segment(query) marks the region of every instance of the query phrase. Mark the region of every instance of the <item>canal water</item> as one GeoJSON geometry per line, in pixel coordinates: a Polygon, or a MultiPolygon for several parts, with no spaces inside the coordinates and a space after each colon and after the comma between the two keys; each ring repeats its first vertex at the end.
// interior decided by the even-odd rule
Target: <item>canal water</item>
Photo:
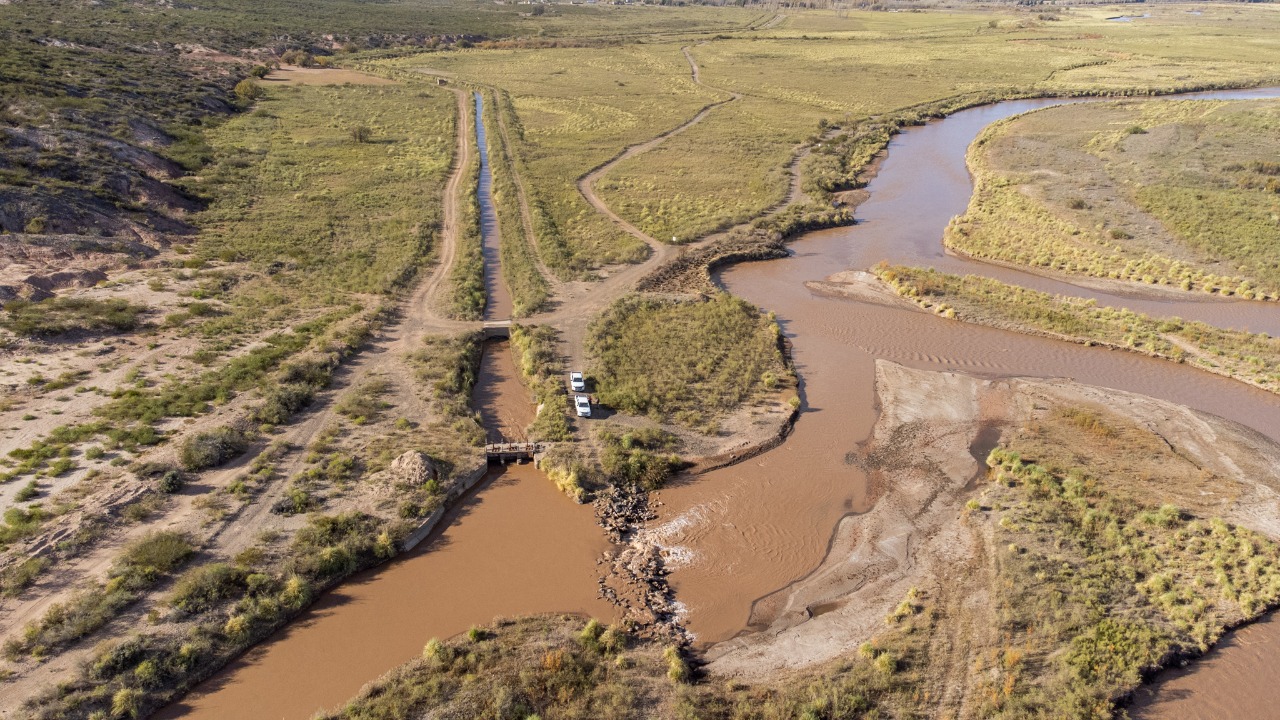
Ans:
{"type": "Polygon", "coordinates": [[[479,152],[480,170],[477,188],[477,196],[479,207],[486,300],[484,320],[503,320],[511,318],[513,310],[511,297],[501,272],[500,251],[500,232],[492,192],[492,177],[484,116],[483,96],[477,92],[474,96],[476,141],[479,152]]]}

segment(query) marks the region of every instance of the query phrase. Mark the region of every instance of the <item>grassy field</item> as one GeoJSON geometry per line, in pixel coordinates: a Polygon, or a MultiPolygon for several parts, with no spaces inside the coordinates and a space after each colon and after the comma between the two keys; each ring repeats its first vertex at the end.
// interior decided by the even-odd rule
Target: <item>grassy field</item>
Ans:
{"type": "Polygon", "coordinates": [[[539,254],[548,266],[563,277],[578,277],[606,263],[635,261],[647,255],[647,248],[591,209],[576,188],[577,178],[616,155],[623,147],[641,142],[681,123],[713,98],[711,93],[701,90],[688,79],[688,67],[676,45],[626,45],[604,48],[568,48],[519,50],[497,49],[432,54],[378,62],[374,68],[437,73],[500,88],[509,96],[514,113],[508,115],[513,155],[529,196],[539,254]]]}
{"type": "Polygon", "coordinates": [[[792,378],[783,361],[779,345],[780,332],[775,321],[754,307],[723,292],[707,301],[667,302],[636,296],[622,299],[593,323],[586,348],[594,359],[589,370],[600,403],[636,415],[650,415],[660,420],[672,419],[689,427],[713,426],[717,416],[744,403],[763,391],[775,389],[792,378]]]}
{"type": "Polygon", "coordinates": [[[1092,301],[1056,296],[980,277],[950,275],[920,268],[876,267],[877,274],[903,296],[936,313],[966,321],[1025,332],[1049,334],[1082,343],[1107,345],[1193,365],[1280,393],[1280,340],[1266,335],[1217,328],[1206,324],[1173,318],[1154,318],[1121,308],[1099,307],[1092,301]]]}
{"type": "Polygon", "coordinates": [[[498,216],[502,239],[500,254],[503,277],[512,296],[514,317],[526,317],[544,308],[550,297],[550,286],[539,265],[536,248],[537,238],[526,230],[517,171],[513,155],[505,140],[510,134],[509,126],[503,133],[505,122],[514,118],[508,97],[495,91],[487,93],[485,99],[485,123],[488,130],[490,167],[493,180],[493,200],[498,216]]]}
{"type": "Polygon", "coordinates": [[[457,319],[478,320],[483,316],[487,301],[482,235],[478,195],[481,165],[474,127],[476,122],[474,104],[468,100],[465,105],[471,129],[465,141],[470,145],[468,165],[463,169],[462,183],[457,200],[457,223],[456,254],[449,268],[446,313],[457,319]]]}
{"type": "Polygon", "coordinates": [[[599,218],[588,214],[572,185],[579,176],[628,145],[653,137],[693,116],[700,107],[737,91],[743,99],[715,109],[704,121],[650,151],[622,162],[597,184],[602,197],[624,217],[655,238],[684,242],[758,215],[787,195],[786,166],[798,144],[817,139],[821,127],[857,127],[878,115],[940,100],[1057,93],[1133,92],[1265,82],[1276,78],[1277,50],[1264,40],[1265,28],[1280,29],[1280,16],[1266,8],[1250,16],[1248,27],[1237,22],[1237,10],[1227,9],[1188,20],[1185,13],[1159,12],[1137,34],[1094,11],[997,15],[959,12],[885,15],[872,13],[796,13],[768,31],[723,33],[688,46],[701,67],[705,89],[692,83],[678,43],[616,48],[481,49],[384,61],[394,67],[424,69],[494,86],[511,94],[520,138],[512,148],[531,191],[542,258],[559,273],[572,274],[605,262],[634,259],[641,248],[599,218]],[[576,97],[581,88],[591,90],[594,105],[586,105],[576,97]],[[1175,42],[1190,52],[1174,54],[1160,44],[1175,42]]]}
{"type": "Polygon", "coordinates": [[[204,231],[196,251],[209,260],[244,261],[303,302],[340,302],[344,293],[382,294],[399,289],[416,274],[434,248],[440,226],[440,195],[452,160],[454,131],[453,94],[421,84],[417,86],[297,86],[274,89],[254,109],[217,129],[208,137],[216,161],[192,188],[217,199],[198,220],[204,231]],[[355,128],[367,128],[371,134],[365,143],[352,137],[355,128]]]}
{"type": "Polygon", "coordinates": [[[1280,234],[1276,219],[1280,209],[1280,165],[1273,160],[1280,152],[1280,102],[1165,101],[1094,104],[1052,108],[1005,121],[985,132],[969,153],[978,189],[967,213],[948,228],[946,244],[965,253],[1062,272],[1112,278],[1241,297],[1275,299],[1280,297],[1280,234]]]}

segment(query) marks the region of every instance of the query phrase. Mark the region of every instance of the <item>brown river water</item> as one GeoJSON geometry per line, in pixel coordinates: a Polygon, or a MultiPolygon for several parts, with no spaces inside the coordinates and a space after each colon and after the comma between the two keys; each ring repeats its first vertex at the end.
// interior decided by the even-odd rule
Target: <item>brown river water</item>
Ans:
{"type": "MultiPolygon", "coordinates": [[[[1086,347],[970,325],[923,313],[813,295],[803,283],[885,260],[989,276],[1046,291],[1098,299],[1101,303],[1280,335],[1280,307],[1210,299],[1174,302],[1106,294],[1044,277],[945,255],[940,234],[951,217],[964,211],[972,189],[963,156],[973,137],[990,122],[1054,102],[1026,101],[976,108],[907,132],[896,138],[853,228],[812,233],[793,243],[789,259],[735,266],[718,277],[730,291],[778,314],[785,335],[793,340],[803,411],[788,442],[745,463],[674,483],[661,493],[660,517],[652,529],[671,552],[672,582],[691,630],[703,644],[725,639],[769,618],[751,616],[753,601],[803,576],[820,562],[839,517],[868,509],[865,478],[850,461],[877,419],[873,363],[883,358],[914,367],[995,376],[1061,377],[1163,398],[1246,424],[1280,441],[1280,402],[1269,393],[1205,372],[1128,353],[1086,347]]],[[[612,619],[615,610],[595,595],[596,561],[608,546],[587,507],[573,505],[530,465],[492,471],[431,538],[406,557],[362,575],[328,594],[300,619],[160,714],[162,718],[307,718],[314,710],[339,705],[366,683],[418,653],[428,638],[452,636],[496,616],[570,610],[612,619]]],[[[1280,622],[1270,620],[1235,632],[1223,646],[1189,672],[1169,673],[1142,707],[1142,718],[1207,717],[1280,717],[1280,687],[1260,680],[1257,667],[1280,663],[1280,622]]],[[[487,348],[476,399],[492,438],[517,439],[533,413],[506,346],[487,348]]],[[[1216,97],[1271,97],[1277,90],[1218,93],[1216,97]]],[[[486,260],[497,249],[486,242],[486,260]]]]}
{"type": "MultiPolygon", "coordinates": [[[[158,715],[162,718],[197,718],[203,720],[306,720],[317,710],[336,707],[353,697],[362,686],[418,654],[431,637],[447,638],[499,617],[554,612],[576,612],[608,620],[615,618],[614,607],[597,598],[596,561],[610,546],[595,521],[591,507],[574,504],[531,464],[494,467],[432,536],[407,556],[351,579],[327,594],[298,619],[158,715]]],[[[527,390],[521,385],[506,342],[487,345],[477,392],[477,402],[484,398],[485,415],[499,425],[509,423],[506,435],[532,421],[527,390]]]]}

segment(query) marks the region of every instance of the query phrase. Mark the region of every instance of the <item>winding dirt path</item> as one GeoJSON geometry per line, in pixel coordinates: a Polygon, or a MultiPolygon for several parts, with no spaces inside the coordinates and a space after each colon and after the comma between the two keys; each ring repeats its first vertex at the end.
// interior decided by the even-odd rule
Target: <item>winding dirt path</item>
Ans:
{"type": "Polygon", "coordinates": [[[627,147],[619,154],[581,177],[577,184],[580,192],[592,207],[607,217],[626,232],[649,245],[654,254],[644,265],[663,260],[674,254],[675,247],[657,240],[642,231],[613,211],[595,192],[595,183],[620,163],[651,150],[701,122],[715,108],[740,99],[741,94],[712,87],[701,82],[700,68],[686,45],[681,49],[691,68],[691,78],[695,84],[716,92],[729,92],[730,97],[704,106],[694,117],[682,124],[645,142],[627,147]]]}

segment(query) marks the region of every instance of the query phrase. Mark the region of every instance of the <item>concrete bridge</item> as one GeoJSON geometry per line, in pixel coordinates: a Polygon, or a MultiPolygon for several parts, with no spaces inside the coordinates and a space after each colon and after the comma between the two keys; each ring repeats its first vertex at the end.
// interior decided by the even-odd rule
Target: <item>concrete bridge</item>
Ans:
{"type": "Polygon", "coordinates": [[[549,445],[545,443],[490,443],[485,446],[487,461],[491,463],[507,464],[511,462],[522,462],[534,460],[535,456],[544,452],[548,449],[549,445]]]}
{"type": "Polygon", "coordinates": [[[509,339],[512,325],[512,320],[496,320],[494,321],[484,321],[482,331],[482,340],[501,339],[509,339]]]}

